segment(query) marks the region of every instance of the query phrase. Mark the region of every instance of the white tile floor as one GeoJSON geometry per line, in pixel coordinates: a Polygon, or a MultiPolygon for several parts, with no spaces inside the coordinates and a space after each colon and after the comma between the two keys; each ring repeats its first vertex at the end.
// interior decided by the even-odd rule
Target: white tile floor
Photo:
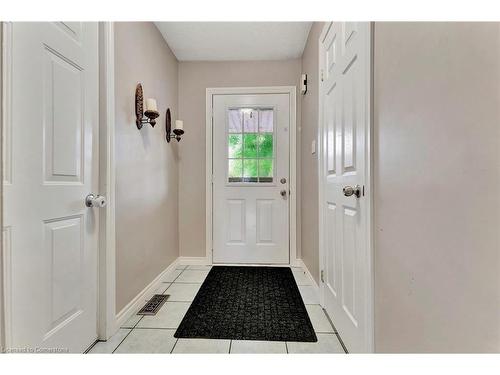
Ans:
{"type": "Polygon", "coordinates": [[[321,307],[307,276],[301,268],[291,268],[318,339],[318,343],[258,341],[228,340],[196,339],[176,339],[174,334],[181,321],[211,268],[210,266],[190,266],[180,265],[162,280],[162,285],[158,287],[156,293],[164,293],[170,295],[169,299],[155,316],[144,316],[133,315],[120,329],[117,333],[106,342],[97,342],[88,353],[238,353],[344,353],[336,333],[325,313],[321,307]]]}

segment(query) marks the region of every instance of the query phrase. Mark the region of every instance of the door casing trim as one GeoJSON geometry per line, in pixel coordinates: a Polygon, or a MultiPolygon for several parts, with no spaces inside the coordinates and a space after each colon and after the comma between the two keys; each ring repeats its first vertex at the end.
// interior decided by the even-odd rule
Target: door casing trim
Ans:
{"type": "Polygon", "coordinates": [[[298,214],[297,199],[297,139],[296,112],[297,108],[296,97],[296,86],[267,86],[263,87],[238,87],[206,88],[206,165],[205,169],[206,173],[206,264],[213,264],[213,187],[212,183],[213,167],[213,95],[243,95],[276,94],[288,94],[290,107],[290,140],[289,151],[290,185],[289,230],[289,241],[290,245],[289,252],[289,264],[294,266],[299,264],[298,260],[297,221],[298,214]]]}
{"type": "MultiPolygon", "coordinates": [[[[373,45],[374,23],[370,22],[368,26],[368,49],[367,54],[370,65],[367,72],[368,77],[366,84],[366,89],[369,97],[367,103],[368,107],[367,109],[368,123],[366,129],[366,138],[365,142],[366,148],[366,156],[365,195],[364,197],[367,201],[367,219],[366,232],[368,258],[367,273],[368,271],[367,284],[367,290],[368,298],[366,310],[368,333],[365,344],[367,351],[371,353],[375,352],[374,333],[374,254],[373,231],[373,175],[372,171],[373,167],[373,63],[373,45]]],[[[318,40],[318,80],[317,84],[318,90],[318,132],[317,136],[318,142],[318,191],[319,197],[318,201],[319,247],[319,268],[320,272],[325,269],[324,226],[324,219],[322,202],[324,197],[323,172],[324,159],[323,154],[323,104],[321,96],[321,88],[320,81],[322,65],[322,42],[334,22],[326,22],[318,40]]],[[[325,304],[324,292],[325,292],[324,284],[320,277],[319,288],[320,305],[324,308],[325,304]]]]}

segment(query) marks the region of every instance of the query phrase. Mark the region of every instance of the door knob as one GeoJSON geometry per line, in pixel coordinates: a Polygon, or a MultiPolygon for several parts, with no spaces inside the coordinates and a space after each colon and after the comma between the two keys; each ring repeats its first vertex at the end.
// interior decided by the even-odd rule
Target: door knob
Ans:
{"type": "Polygon", "coordinates": [[[354,187],[349,186],[345,186],[343,189],[343,194],[347,197],[354,195],[358,198],[360,197],[361,193],[361,189],[359,185],[355,185],[354,187]]]}
{"type": "Polygon", "coordinates": [[[93,193],[86,195],[85,201],[85,205],[88,207],[96,207],[100,208],[105,206],[106,205],[106,201],[105,197],[99,195],[91,194],[93,193]]]}
{"type": "Polygon", "coordinates": [[[283,198],[286,198],[287,192],[286,190],[282,190],[281,189],[280,194],[283,198]]]}

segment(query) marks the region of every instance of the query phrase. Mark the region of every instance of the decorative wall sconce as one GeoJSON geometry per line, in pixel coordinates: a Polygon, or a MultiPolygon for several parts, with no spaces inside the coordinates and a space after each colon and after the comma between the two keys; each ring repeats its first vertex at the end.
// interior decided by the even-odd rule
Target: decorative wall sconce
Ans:
{"type": "Polygon", "coordinates": [[[183,121],[179,120],[175,120],[175,127],[172,131],[171,124],[171,118],[170,109],[167,109],[166,116],[166,139],[168,143],[169,143],[172,138],[175,138],[178,142],[181,140],[181,136],[184,134],[183,125],[183,121]]]}
{"type": "Polygon", "coordinates": [[[146,109],[147,110],[143,111],[143,92],[141,82],[136,86],[135,101],[136,123],[138,129],[142,129],[143,125],[149,123],[153,128],[156,123],[155,119],[159,117],[159,113],[157,109],[157,104],[155,99],[149,98],[146,101],[146,109]],[[146,116],[146,118],[143,117],[146,116]]]}

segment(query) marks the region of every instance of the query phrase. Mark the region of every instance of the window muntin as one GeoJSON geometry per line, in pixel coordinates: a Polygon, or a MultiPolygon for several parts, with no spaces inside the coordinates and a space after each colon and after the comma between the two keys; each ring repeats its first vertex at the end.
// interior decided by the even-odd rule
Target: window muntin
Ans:
{"type": "Polygon", "coordinates": [[[274,124],[274,113],[273,109],[265,108],[233,108],[228,110],[228,133],[227,137],[228,175],[228,182],[233,183],[272,183],[274,179],[275,149],[274,124]]]}

